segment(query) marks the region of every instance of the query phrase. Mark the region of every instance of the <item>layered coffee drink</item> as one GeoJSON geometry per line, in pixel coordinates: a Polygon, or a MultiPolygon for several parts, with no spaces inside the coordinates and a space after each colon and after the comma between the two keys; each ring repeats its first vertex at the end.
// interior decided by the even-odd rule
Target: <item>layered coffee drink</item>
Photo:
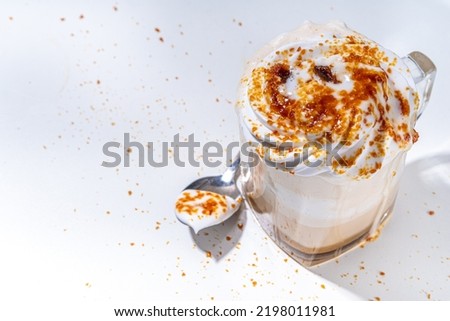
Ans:
{"type": "Polygon", "coordinates": [[[244,147],[241,154],[242,164],[239,188],[260,224],[284,250],[304,265],[313,265],[335,257],[374,235],[391,212],[395,201],[406,154],[419,137],[414,127],[424,102],[423,94],[417,90],[414,61],[402,58],[339,22],[316,24],[307,22],[295,31],[281,35],[259,51],[248,63],[240,84],[239,97],[236,107],[240,122],[240,140],[244,147]]]}

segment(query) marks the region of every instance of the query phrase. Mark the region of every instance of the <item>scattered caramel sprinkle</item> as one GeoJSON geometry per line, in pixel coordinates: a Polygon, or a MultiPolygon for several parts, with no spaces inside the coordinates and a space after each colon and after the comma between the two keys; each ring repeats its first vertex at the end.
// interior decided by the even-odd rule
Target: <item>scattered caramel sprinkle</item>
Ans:
{"type": "Polygon", "coordinates": [[[129,197],[130,196],[134,193],[130,190],[128,192],[129,197]]]}
{"type": "Polygon", "coordinates": [[[430,210],[427,212],[429,216],[431,216],[435,215],[435,211],[431,210],[430,210]]]}
{"type": "Polygon", "coordinates": [[[162,44],[164,42],[164,38],[163,37],[159,37],[159,40],[162,44]]]}
{"type": "Polygon", "coordinates": [[[381,271],[378,273],[382,276],[385,276],[385,272],[381,271]]]}
{"type": "Polygon", "coordinates": [[[206,256],[207,258],[211,258],[212,257],[212,253],[210,251],[206,251],[206,256]]]}
{"type": "Polygon", "coordinates": [[[237,226],[240,230],[243,230],[243,226],[245,226],[241,223],[238,223],[237,226]]]}
{"type": "Polygon", "coordinates": [[[327,288],[325,286],[325,284],[321,284],[321,288],[323,289],[327,288]]]}
{"type": "Polygon", "coordinates": [[[157,27],[154,28],[155,32],[159,33],[162,31],[157,27]]]}
{"type": "Polygon", "coordinates": [[[229,241],[233,238],[230,236],[226,236],[226,240],[229,241]]]}
{"type": "Polygon", "coordinates": [[[130,246],[135,246],[135,244],[136,243],[132,242],[131,241],[130,246]]]}
{"type": "Polygon", "coordinates": [[[377,296],[373,298],[375,299],[373,300],[377,301],[381,301],[381,298],[377,296]]]}
{"type": "Polygon", "coordinates": [[[256,280],[252,280],[252,284],[254,288],[255,287],[257,286],[257,281],[256,280]]]}
{"type": "Polygon", "coordinates": [[[82,13],[79,17],[80,20],[84,19],[85,17],[82,13]]]}

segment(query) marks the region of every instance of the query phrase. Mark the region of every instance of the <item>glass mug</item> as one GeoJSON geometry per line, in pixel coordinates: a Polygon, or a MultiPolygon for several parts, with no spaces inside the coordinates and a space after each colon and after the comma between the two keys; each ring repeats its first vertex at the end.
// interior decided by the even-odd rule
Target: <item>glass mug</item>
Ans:
{"type": "MultiPolygon", "coordinates": [[[[400,151],[397,156],[388,162],[384,162],[378,171],[367,179],[351,180],[327,173],[310,176],[297,175],[281,170],[253,151],[246,155],[241,151],[241,173],[237,185],[247,204],[261,226],[280,248],[304,266],[313,266],[335,258],[371,238],[375,238],[391,214],[399,187],[399,181],[405,165],[406,151],[400,151]]],[[[428,57],[419,52],[413,52],[401,59],[403,66],[409,69],[408,77],[412,78],[420,99],[417,115],[420,116],[430,96],[437,68],[428,57]]],[[[239,120],[241,145],[246,143],[246,127],[241,109],[237,108],[239,120]]]]}

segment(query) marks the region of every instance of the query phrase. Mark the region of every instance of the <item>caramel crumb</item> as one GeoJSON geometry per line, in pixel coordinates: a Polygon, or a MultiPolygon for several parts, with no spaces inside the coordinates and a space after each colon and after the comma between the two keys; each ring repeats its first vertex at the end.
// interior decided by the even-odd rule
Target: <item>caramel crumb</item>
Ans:
{"type": "Polygon", "coordinates": [[[373,298],[376,300],[374,301],[381,301],[381,298],[377,296],[373,298]]]}
{"type": "Polygon", "coordinates": [[[237,226],[240,230],[243,230],[243,224],[242,223],[238,223],[237,226]]]}
{"type": "Polygon", "coordinates": [[[226,236],[226,240],[229,241],[232,239],[230,236],[226,236]]]}
{"type": "Polygon", "coordinates": [[[206,251],[206,257],[211,258],[212,257],[212,253],[210,251],[206,251]]]}
{"type": "Polygon", "coordinates": [[[113,6],[113,10],[116,11],[118,11],[118,7],[117,6],[113,6]]]}
{"type": "Polygon", "coordinates": [[[186,276],[186,273],[184,272],[182,272],[181,276],[184,277],[186,276]]]}
{"type": "Polygon", "coordinates": [[[332,72],[330,67],[328,66],[314,66],[314,73],[321,79],[326,82],[339,83],[339,82],[336,78],[336,77],[332,72]]]}
{"type": "Polygon", "coordinates": [[[80,20],[84,19],[85,17],[82,13],[79,17],[80,20]]]}
{"type": "Polygon", "coordinates": [[[130,190],[128,192],[129,197],[130,196],[134,193],[130,190]]]}
{"type": "Polygon", "coordinates": [[[382,276],[385,276],[385,272],[381,271],[378,273],[382,276]]]}
{"type": "Polygon", "coordinates": [[[164,42],[164,38],[163,37],[159,37],[159,41],[163,43],[164,42]]]}
{"type": "Polygon", "coordinates": [[[327,288],[325,286],[325,284],[321,284],[321,288],[323,289],[327,288]]]}
{"type": "Polygon", "coordinates": [[[135,243],[134,242],[130,242],[130,246],[135,246],[135,243]]]}
{"type": "Polygon", "coordinates": [[[96,81],[97,85],[100,85],[101,81],[99,80],[96,81]]]}
{"type": "Polygon", "coordinates": [[[253,287],[256,287],[257,286],[257,282],[258,281],[254,280],[252,282],[253,287]]]}
{"type": "Polygon", "coordinates": [[[60,20],[62,22],[66,21],[65,20],[65,17],[61,17],[60,20]]]}
{"type": "Polygon", "coordinates": [[[154,28],[155,32],[159,33],[162,31],[157,27],[154,28]]]}
{"type": "Polygon", "coordinates": [[[429,216],[431,216],[435,215],[435,212],[432,210],[430,210],[427,212],[429,216]]]}
{"type": "Polygon", "coordinates": [[[413,133],[412,142],[415,143],[418,141],[419,137],[419,134],[414,128],[413,133]]]}

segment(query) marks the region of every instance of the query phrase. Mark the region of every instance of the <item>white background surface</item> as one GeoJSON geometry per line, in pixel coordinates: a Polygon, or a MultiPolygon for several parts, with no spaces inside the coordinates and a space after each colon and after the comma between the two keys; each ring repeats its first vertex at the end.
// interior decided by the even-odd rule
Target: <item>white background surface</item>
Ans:
{"type": "Polygon", "coordinates": [[[40,2],[2,1],[0,5],[0,138],[0,294],[3,302],[37,302],[56,304],[73,300],[104,300],[119,301],[255,299],[273,300],[327,299],[450,300],[450,141],[448,96],[450,85],[449,35],[450,1],[276,1],[149,1],[76,1],[44,1],[40,2]],[[378,240],[338,260],[308,271],[280,252],[256,225],[251,214],[243,212],[222,227],[209,229],[207,236],[196,237],[173,217],[173,202],[180,190],[196,177],[220,173],[223,168],[176,168],[171,157],[167,168],[139,168],[135,158],[131,168],[103,168],[102,145],[109,141],[122,141],[124,132],[129,132],[135,141],[159,143],[171,140],[178,132],[183,138],[194,132],[199,142],[218,141],[225,145],[238,138],[236,117],[232,109],[238,82],[245,61],[257,49],[280,33],[298,27],[306,18],[319,23],[336,18],[401,55],[417,49],[429,55],[438,67],[438,75],[431,102],[417,125],[421,138],[411,151],[394,216],[378,240]],[[238,221],[244,225],[242,232],[237,226],[238,221]]]}

